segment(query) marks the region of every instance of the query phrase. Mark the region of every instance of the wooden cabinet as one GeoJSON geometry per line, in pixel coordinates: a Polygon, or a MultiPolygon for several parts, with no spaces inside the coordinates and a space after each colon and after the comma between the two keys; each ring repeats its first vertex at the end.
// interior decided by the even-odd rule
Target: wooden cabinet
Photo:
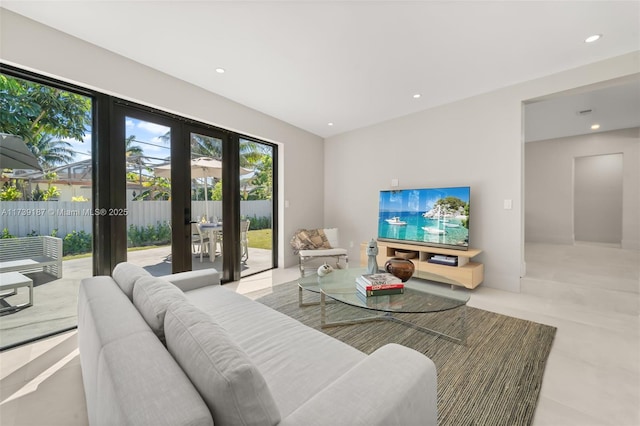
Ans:
{"type": "MultiPolygon", "coordinates": [[[[461,286],[472,289],[478,286],[484,280],[484,264],[470,260],[482,251],[477,249],[457,250],[402,243],[378,241],[378,251],[377,261],[379,268],[383,268],[385,263],[389,258],[396,257],[396,252],[409,253],[413,255],[412,261],[415,266],[414,277],[461,286]],[[437,264],[428,261],[435,255],[442,255],[456,257],[458,261],[457,266],[437,264]]],[[[361,243],[361,265],[366,268],[368,259],[366,253],[367,243],[361,243]]]]}

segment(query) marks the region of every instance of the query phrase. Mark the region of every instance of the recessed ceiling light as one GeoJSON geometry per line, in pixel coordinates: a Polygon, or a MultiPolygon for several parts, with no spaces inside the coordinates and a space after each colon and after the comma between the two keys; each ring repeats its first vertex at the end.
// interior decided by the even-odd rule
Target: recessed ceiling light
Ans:
{"type": "Polygon", "coordinates": [[[600,39],[603,36],[600,34],[595,34],[588,37],[583,41],[586,43],[591,43],[596,41],[600,39]]]}
{"type": "Polygon", "coordinates": [[[592,130],[596,130],[600,128],[600,125],[598,124],[593,124],[591,127],[592,130]]]}
{"type": "Polygon", "coordinates": [[[221,68],[216,68],[215,71],[220,74],[221,74],[225,73],[225,69],[221,68]]]}
{"type": "Polygon", "coordinates": [[[413,95],[413,98],[417,99],[421,97],[421,94],[417,93],[413,95]]]}
{"type": "Polygon", "coordinates": [[[335,124],[333,122],[329,122],[328,124],[327,122],[328,126],[332,126],[335,124]]]}

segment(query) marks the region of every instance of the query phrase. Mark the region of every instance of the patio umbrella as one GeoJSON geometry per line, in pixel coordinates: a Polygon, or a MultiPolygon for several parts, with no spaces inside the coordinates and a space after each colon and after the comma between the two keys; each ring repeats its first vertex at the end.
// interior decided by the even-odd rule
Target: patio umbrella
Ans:
{"type": "MultiPolygon", "coordinates": [[[[205,213],[207,218],[209,217],[208,209],[207,178],[216,178],[220,179],[222,176],[222,161],[208,157],[200,157],[191,160],[190,170],[192,179],[204,179],[205,205],[205,213]]],[[[154,168],[155,175],[159,177],[171,178],[171,164],[165,164],[154,168]]],[[[244,175],[252,172],[253,171],[240,167],[240,175],[244,175]]]]}
{"type": "Polygon", "coordinates": [[[0,169],[21,169],[38,170],[42,171],[42,168],[34,154],[29,149],[21,137],[4,133],[0,133],[0,169]]]}

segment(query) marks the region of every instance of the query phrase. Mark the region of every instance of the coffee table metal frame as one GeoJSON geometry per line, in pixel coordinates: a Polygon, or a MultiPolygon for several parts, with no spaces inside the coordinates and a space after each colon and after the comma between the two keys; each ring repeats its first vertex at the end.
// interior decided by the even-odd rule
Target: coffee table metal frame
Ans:
{"type": "Polygon", "coordinates": [[[300,307],[316,305],[320,305],[320,322],[321,328],[325,328],[381,320],[393,321],[424,332],[438,335],[459,344],[466,344],[466,329],[467,303],[470,297],[465,290],[446,289],[441,285],[423,282],[419,280],[409,280],[405,285],[405,293],[389,296],[369,297],[364,300],[358,296],[355,284],[355,278],[360,275],[366,273],[364,269],[354,269],[336,270],[323,278],[313,275],[298,278],[298,303],[300,307]],[[397,317],[393,314],[422,314],[442,312],[457,309],[459,313],[458,319],[460,335],[456,337],[397,317]],[[328,321],[327,308],[328,303],[341,303],[376,313],[376,315],[346,320],[328,321]],[[304,290],[320,294],[320,302],[304,302],[303,297],[304,290]],[[435,303],[417,304],[406,303],[413,301],[432,301],[435,303]]]}

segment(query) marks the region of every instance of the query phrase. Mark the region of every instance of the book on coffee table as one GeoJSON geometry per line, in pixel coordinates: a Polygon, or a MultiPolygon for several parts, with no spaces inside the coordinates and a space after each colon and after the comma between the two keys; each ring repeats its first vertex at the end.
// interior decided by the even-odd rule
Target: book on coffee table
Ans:
{"type": "Polygon", "coordinates": [[[363,274],[356,278],[356,281],[360,281],[363,285],[368,286],[379,286],[398,285],[403,285],[401,279],[389,273],[383,272],[384,273],[367,274],[363,274]]]}
{"type": "Polygon", "coordinates": [[[357,285],[356,286],[357,292],[368,297],[399,294],[404,294],[404,287],[394,288],[381,289],[373,290],[367,290],[357,285]]]}
{"type": "Polygon", "coordinates": [[[366,296],[372,296],[398,294],[404,293],[404,283],[398,278],[388,273],[380,273],[376,274],[366,274],[356,277],[356,288],[358,292],[366,296]]]}

